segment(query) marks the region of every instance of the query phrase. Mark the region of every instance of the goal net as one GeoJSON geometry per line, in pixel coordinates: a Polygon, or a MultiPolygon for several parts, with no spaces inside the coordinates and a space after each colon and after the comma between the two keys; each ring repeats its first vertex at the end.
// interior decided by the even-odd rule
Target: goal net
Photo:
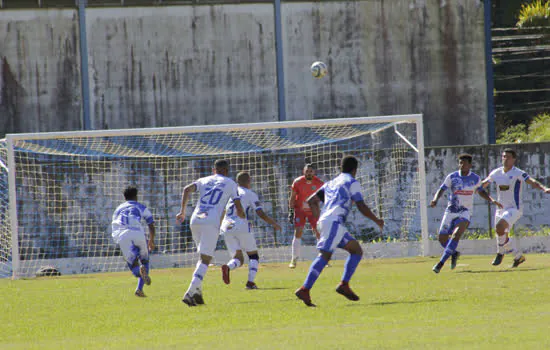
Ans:
{"type": "MultiPolygon", "coordinates": [[[[295,178],[301,175],[305,163],[313,163],[318,177],[325,181],[338,175],[341,157],[350,154],[356,156],[361,163],[356,177],[362,186],[366,202],[373,211],[385,219],[386,226],[382,232],[354,208],[347,219],[350,232],[364,245],[366,257],[386,257],[421,255],[428,237],[425,228],[425,197],[423,160],[422,119],[419,115],[209,126],[24,134],[12,134],[0,143],[0,276],[33,277],[42,266],[53,266],[63,274],[117,271],[123,271],[126,266],[119,249],[111,238],[111,217],[116,207],[124,201],[123,189],[133,184],[139,189],[138,200],[150,209],[155,219],[157,248],[151,253],[152,268],[195,266],[198,257],[189,227],[189,217],[197,200],[196,194],[191,198],[185,222],[181,225],[174,220],[180,208],[181,194],[184,186],[212,173],[213,162],[217,159],[229,159],[232,178],[240,171],[248,171],[252,179],[251,188],[260,196],[264,211],[283,227],[282,231],[275,231],[258,217],[252,218],[253,232],[257,240],[262,263],[289,263],[294,227],[287,221],[290,186],[295,178]]],[[[307,225],[303,237],[302,258],[309,259],[315,255],[315,238],[307,225]]],[[[221,235],[213,261],[219,264],[227,262],[229,256],[221,235]]],[[[346,256],[335,254],[336,259],[346,256]]]]}

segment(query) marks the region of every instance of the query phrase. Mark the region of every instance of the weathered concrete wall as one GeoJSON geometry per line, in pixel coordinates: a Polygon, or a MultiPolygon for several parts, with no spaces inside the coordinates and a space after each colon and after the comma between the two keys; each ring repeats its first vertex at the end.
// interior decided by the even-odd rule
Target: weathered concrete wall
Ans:
{"type": "Polygon", "coordinates": [[[276,85],[273,9],[270,5],[219,5],[209,6],[152,8],[88,9],[88,25],[90,70],[94,127],[98,129],[235,123],[246,122],[276,121],[278,117],[276,85]]]}
{"type": "Polygon", "coordinates": [[[9,132],[28,132],[70,130],[81,130],[80,93],[80,63],[78,49],[78,22],[75,11],[67,10],[27,10],[23,11],[0,11],[0,93],[0,137],[9,132]]]}
{"type": "Polygon", "coordinates": [[[288,114],[288,119],[306,119],[315,116],[329,117],[424,113],[426,145],[478,144],[487,142],[484,60],[483,7],[478,0],[458,1],[420,0],[402,1],[379,1],[293,3],[283,6],[285,60],[288,114]],[[319,59],[328,63],[330,75],[322,80],[311,79],[307,64],[319,59]]]}
{"type": "MultiPolygon", "coordinates": [[[[483,8],[479,0],[448,1],[434,0],[377,0],[379,1],[291,3],[283,4],[283,41],[287,108],[287,120],[327,117],[425,113],[426,145],[478,144],[486,142],[486,125],[483,39],[483,8]],[[316,59],[327,61],[330,75],[322,80],[312,79],[308,66],[316,59]]],[[[244,4],[238,5],[184,6],[133,8],[91,8],[87,10],[87,23],[91,101],[91,124],[95,129],[124,128],[273,121],[278,119],[273,8],[272,4],[244,4]]],[[[79,80],[78,25],[76,12],[68,10],[0,11],[0,37],[6,37],[0,44],[2,62],[0,114],[0,133],[79,129],[81,104],[79,80]]]]}

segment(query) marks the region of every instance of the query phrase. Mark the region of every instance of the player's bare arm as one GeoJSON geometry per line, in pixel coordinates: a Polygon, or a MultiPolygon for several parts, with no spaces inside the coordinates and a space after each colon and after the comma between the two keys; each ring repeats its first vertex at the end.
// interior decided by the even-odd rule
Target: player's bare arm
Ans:
{"type": "Polygon", "coordinates": [[[272,218],[265,213],[262,209],[258,209],[256,212],[259,217],[267,223],[271,225],[275,230],[281,230],[281,226],[272,218]]]}
{"type": "Polygon", "coordinates": [[[185,220],[185,214],[187,203],[189,199],[190,194],[196,191],[197,188],[195,184],[188,184],[184,189],[182,194],[181,207],[180,211],[176,216],[176,220],[181,223],[185,220]]]}
{"type": "Polygon", "coordinates": [[[235,209],[236,207],[237,212],[237,216],[244,219],[246,218],[246,215],[242,206],[240,199],[234,199],[235,209]]]}
{"type": "Polygon", "coordinates": [[[154,223],[152,223],[148,225],[149,231],[149,236],[148,247],[149,251],[150,251],[154,250],[155,246],[154,240],[155,238],[156,232],[154,223]]]}
{"type": "Polygon", "coordinates": [[[446,190],[444,190],[440,188],[436,193],[434,196],[434,197],[430,203],[430,207],[432,207],[432,208],[436,206],[438,201],[441,197],[445,191],[446,190]]]}
{"type": "Polygon", "coordinates": [[[484,199],[490,203],[494,204],[501,209],[503,208],[502,204],[495,200],[483,189],[478,189],[477,191],[480,196],[484,199]]]}
{"type": "Polygon", "coordinates": [[[546,193],[550,193],[550,188],[548,188],[546,187],[536,180],[532,178],[530,178],[525,181],[534,188],[540,189],[541,190],[546,193]]]}
{"type": "Polygon", "coordinates": [[[318,190],[307,199],[308,205],[309,205],[312,212],[313,217],[317,219],[318,219],[320,215],[321,209],[320,203],[324,200],[324,191],[322,188],[318,190]]]}
{"type": "Polygon", "coordinates": [[[490,185],[490,181],[487,177],[487,179],[483,180],[481,184],[481,186],[484,190],[485,189],[490,185]]]}
{"type": "Polygon", "coordinates": [[[380,230],[383,230],[384,224],[384,220],[377,217],[370,209],[365,203],[363,200],[356,202],[356,205],[360,212],[366,217],[374,222],[379,226],[380,230]]]}

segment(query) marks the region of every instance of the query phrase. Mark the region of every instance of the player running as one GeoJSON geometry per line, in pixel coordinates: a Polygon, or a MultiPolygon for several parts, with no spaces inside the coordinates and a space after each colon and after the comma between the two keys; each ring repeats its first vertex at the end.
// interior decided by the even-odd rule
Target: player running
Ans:
{"type": "Polygon", "coordinates": [[[295,268],[300,255],[301,243],[301,239],[306,221],[308,221],[317,240],[319,240],[319,233],[317,230],[317,220],[313,215],[310,207],[307,202],[307,198],[317,191],[324,183],[319,178],[315,176],[315,170],[312,164],[306,164],[303,169],[303,175],[295,179],[291,187],[291,193],[289,199],[289,222],[294,225],[295,229],[292,244],[292,257],[288,268],[295,268]]]}
{"type": "Polygon", "coordinates": [[[355,271],[362,257],[363,253],[361,246],[347,230],[344,224],[351,209],[352,203],[355,203],[360,212],[366,217],[375,222],[382,231],[384,224],[384,220],[378,218],[366,205],[361,194],[361,186],[355,179],[359,161],[354,156],[345,156],[341,162],[341,174],[332,180],[326,183],[308,199],[314,217],[319,219],[318,224],[320,232],[320,237],[317,247],[320,253],[311,265],[310,270],[303,285],[294,294],[308,306],[316,306],[311,302],[310,290],[325,267],[330,260],[336,247],[344,249],[350,253],[345,263],[344,271],[341,282],[335,291],[353,301],[360,299],[349,287],[349,282],[355,271]],[[324,202],[322,210],[319,205],[324,202]]]}
{"type": "Polygon", "coordinates": [[[229,199],[233,199],[237,216],[246,218],[238,195],[237,184],[231,179],[227,177],[229,173],[229,162],[225,160],[217,160],[214,164],[213,175],[201,178],[185,187],[182,195],[181,208],[176,218],[181,224],[185,218],[185,211],[190,194],[199,191],[199,199],[190,220],[190,227],[193,239],[200,254],[190,285],[182,301],[189,306],[204,304],[202,293],[202,283],[215,250],[219,234],[222,215],[225,207],[229,199]]]}
{"type": "Polygon", "coordinates": [[[505,148],[502,153],[501,158],[503,166],[492,171],[482,184],[483,188],[488,187],[490,183],[495,183],[497,188],[497,195],[498,201],[503,205],[495,212],[495,224],[497,244],[497,255],[491,264],[496,266],[501,264],[504,254],[510,252],[514,254],[514,260],[511,267],[516,268],[526,260],[518,246],[516,240],[509,237],[509,231],[517,221],[523,214],[523,200],[522,196],[523,188],[523,183],[527,183],[533,187],[541,190],[546,193],[550,193],[550,189],[544,186],[520,169],[514,166],[517,157],[515,151],[510,148],[505,148]]]}
{"type": "Polygon", "coordinates": [[[256,289],[258,288],[254,281],[258,270],[259,262],[259,257],[255,238],[251,229],[251,224],[250,220],[255,212],[263,220],[267,223],[273,226],[274,230],[281,230],[281,227],[270,217],[263,211],[260,200],[255,192],[250,190],[251,178],[248,172],[242,172],[237,175],[236,179],[238,184],[238,194],[246,216],[245,220],[236,215],[234,200],[229,200],[226,209],[226,213],[221,226],[221,232],[224,236],[227,247],[232,257],[232,259],[221,267],[223,280],[225,284],[230,284],[230,271],[241,266],[244,262],[243,249],[249,257],[249,265],[248,280],[246,284],[246,289],[256,289]]]}
{"type": "Polygon", "coordinates": [[[449,196],[448,204],[440,226],[439,235],[439,241],[444,250],[440,260],[432,269],[435,273],[439,273],[447,260],[451,256],[451,269],[456,268],[457,263],[460,253],[456,250],[461,237],[469,225],[471,216],[473,212],[473,196],[476,191],[483,198],[491,203],[495,204],[499,207],[503,206],[488,195],[481,186],[481,178],[476,174],[471,171],[473,157],[469,154],[460,154],[458,157],[459,170],[448,175],[430,203],[430,207],[435,207],[439,199],[448,188],[451,192],[449,196]]]}
{"type": "Polygon", "coordinates": [[[138,189],[133,186],[129,186],[124,191],[124,195],[126,202],[117,207],[112,216],[112,236],[116,244],[118,244],[130,270],[134,276],[138,278],[138,284],[135,293],[136,297],[146,297],[143,291],[144,284],[151,285],[151,280],[149,273],[149,252],[155,248],[154,240],[155,236],[155,227],[153,217],[149,209],[144,205],[137,201],[138,189]],[[149,229],[149,241],[147,241],[141,222],[143,218],[147,224],[149,229]]]}

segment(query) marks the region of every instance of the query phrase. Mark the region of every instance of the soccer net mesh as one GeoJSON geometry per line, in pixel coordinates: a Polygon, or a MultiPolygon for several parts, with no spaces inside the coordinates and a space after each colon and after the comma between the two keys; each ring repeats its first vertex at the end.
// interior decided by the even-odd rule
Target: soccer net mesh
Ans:
{"type": "MultiPolygon", "coordinates": [[[[417,150],[417,128],[421,119],[404,116],[400,118],[358,118],[337,120],[216,126],[11,135],[0,146],[0,276],[32,277],[41,266],[54,266],[63,273],[78,273],[122,271],[126,266],[118,248],[111,239],[111,216],[116,207],[124,201],[122,192],[127,185],[136,185],[139,190],[138,200],[148,206],[155,219],[157,248],[152,252],[151,261],[153,268],[194,266],[198,257],[189,228],[189,219],[197,200],[196,194],[190,200],[186,222],[180,225],[174,219],[179,210],[183,186],[210,174],[215,159],[229,159],[232,178],[240,171],[248,171],[252,178],[251,188],[259,195],[265,212],[283,226],[283,230],[277,233],[257,216],[252,219],[253,229],[260,251],[261,263],[286,262],[290,259],[293,228],[287,221],[290,186],[295,178],[301,175],[304,164],[313,163],[318,177],[325,181],[337,176],[342,155],[355,155],[360,161],[357,177],[362,186],[366,203],[387,222],[383,232],[354,208],[348,218],[349,231],[361,242],[365,243],[367,257],[422,255],[421,247],[419,154],[417,150]]],[[[307,225],[303,238],[304,257],[315,256],[315,238],[307,225]]],[[[221,235],[214,258],[216,263],[225,263],[229,257],[221,235]]]]}

